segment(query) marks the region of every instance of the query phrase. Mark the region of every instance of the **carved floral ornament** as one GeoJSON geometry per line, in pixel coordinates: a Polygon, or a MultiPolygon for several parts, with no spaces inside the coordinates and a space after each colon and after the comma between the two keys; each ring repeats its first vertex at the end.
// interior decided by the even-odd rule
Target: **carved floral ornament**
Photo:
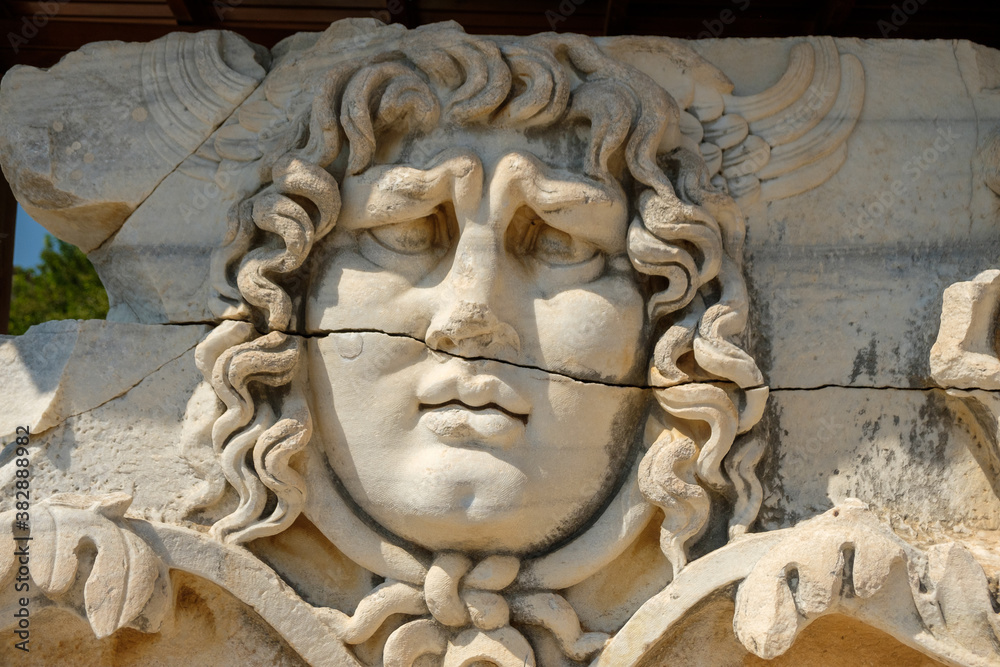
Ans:
{"type": "MultiPolygon", "coordinates": [[[[741,438],[763,414],[768,389],[754,359],[740,346],[750,308],[741,265],[745,207],[801,193],[826,181],[843,164],[865,92],[862,65],[827,38],[806,39],[791,50],[786,75],[758,95],[734,96],[728,79],[686,47],[669,40],[604,40],[552,33],[523,38],[468,36],[452,23],[411,30],[355,20],[277,48],[259,84],[212,56],[227,40],[214,33],[164,39],[142,52],[143,94],[155,122],[145,133],[159,159],[196,181],[234,183],[225,241],[210,254],[214,328],[197,348],[197,364],[219,407],[209,438],[184,452],[203,477],[183,526],[128,518],[129,496],[57,496],[45,501],[34,547],[41,556],[36,582],[47,596],[85,614],[99,637],[128,626],[155,633],[169,609],[169,569],[188,571],[220,585],[248,604],[312,665],[636,665],[700,602],[738,583],[734,629],[745,648],[766,659],[782,654],[807,623],[829,612],[852,615],[931,655],[962,664],[993,664],[996,627],[984,576],[961,546],[919,552],[882,527],[859,505],[849,504],[788,530],[749,534],[761,504],[760,442],[741,438]],[[287,585],[255,545],[306,524],[366,574],[367,590],[345,609],[311,603],[287,585]],[[581,619],[575,602],[590,583],[627,564],[651,529],[659,534],[658,586],[634,608],[610,606],[602,630],[581,619]],[[96,543],[98,552],[80,603],[69,600],[81,540],[96,543]],[[644,73],[639,41],[669,63],[668,71],[644,73]],[[901,611],[889,591],[905,590],[913,603],[901,611]]],[[[102,242],[85,224],[69,230],[94,247],[102,242]]],[[[117,225],[138,205],[125,202],[117,225]]]]}

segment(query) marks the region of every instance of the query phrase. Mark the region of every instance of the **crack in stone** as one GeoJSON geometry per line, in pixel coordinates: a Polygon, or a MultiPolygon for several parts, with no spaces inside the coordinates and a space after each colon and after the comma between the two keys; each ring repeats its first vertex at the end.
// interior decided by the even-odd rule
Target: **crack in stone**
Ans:
{"type": "MultiPolygon", "coordinates": [[[[138,380],[120,392],[97,405],[85,409],[75,413],[64,416],[55,423],[50,425],[44,430],[36,433],[32,431],[32,436],[41,435],[63,424],[68,420],[96,410],[111,402],[124,396],[169,364],[179,359],[196,347],[200,343],[195,343],[177,355],[169,359],[155,368],[138,380]]],[[[48,407],[42,413],[41,418],[44,418],[48,407]]],[[[52,402],[48,404],[51,406],[52,402]]]]}
{"type": "MultiPolygon", "coordinates": [[[[338,329],[336,330],[325,330],[308,333],[291,331],[281,331],[287,335],[302,338],[319,338],[334,334],[357,333],[369,333],[409,339],[419,343],[438,353],[469,361],[491,361],[557,376],[576,382],[622,388],[645,389],[662,389],[666,387],[643,384],[617,383],[581,378],[536,366],[487,357],[469,357],[431,348],[420,337],[399,333],[391,333],[376,329],[338,329]]],[[[827,383],[814,386],[775,386],[766,384],[742,388],[746,390],[761,388],[768,388],[770,393],[798,391],[817,391],[828,389],[884,390],[930,392],[962,388],[931,385],[921,387],[884,385],[869,385],[827,383]]],[[[227,321],[246,321],[244,320],[205,320],[180,322],[154,323],[149,326],[206,326],[215,327],[227,321]]],[[[685,384],[698,384],[731,385],[735,383],[719,380],[715,381],[689,381],[670,386],[681,386],[685,384]]],[[[257,329],[258,334],[262,335],[266,334],[257,329]]]]}
{"type": "Polygon", "coordinates": [[[811,387],[769,387],[770,393],[776,393],[786,391],[818,391],[826,389],[891,390],[898,391],[912,391],[925,392],[944,391],[949,388],[944,388],[935,386],[919,387],[903,387],[888,385],[845,385],[830,383],[811,387]]]}
{"type": "Polygon", "coordinates": [[[137,321],[130,321],[120,322],[116,320],[105,320],[114,324],[142,324],[150,326],[200,326],[217,327],[226,322],[235,321],[246,321],[244,320],[199,320],[170,322],[148,323],[137,321]]]}
{"type": "Polygon", "coordinates": [[[120,226],[115,230],[97,246],[87,253],[88,256],[101,250],[115,239],[120,232],[134,215],[157,190],[193,156],[199,152],[209,141],[214,141],[216,134],[223,125],[238,113],[246,102],[260,87],[271,71],[269,67],[262,67],[265,71],[264,75],[242,99],[233,106],[230,113],[210,130],[203,141],[183,158],[151,188],[149,192],[127,215],[120,226]]]}
{"type": "Polygon", "coordinates": [[[430,346],[421,338],[407,334],[386,332],[376,329],[340,329],[336,330],[326,330],[305,334],[300,333],[288,334],[304,338],[319,338],[331,335],[357,333],[361,334],[366,333],[411,340],[425,346],[428,350],[451,357],[468,361],[489,361],[529,370],[533,370],[583,384],[599,385],[618,388],[645,389],[657,388],[650,385],[641,385],[626,383],[617,383],[605,381],[579,378],[565,373],[527,364],[522,364],[506,360],[489,357],[477,357],[466,356],[443,350],[436,349],[430,346]]]}

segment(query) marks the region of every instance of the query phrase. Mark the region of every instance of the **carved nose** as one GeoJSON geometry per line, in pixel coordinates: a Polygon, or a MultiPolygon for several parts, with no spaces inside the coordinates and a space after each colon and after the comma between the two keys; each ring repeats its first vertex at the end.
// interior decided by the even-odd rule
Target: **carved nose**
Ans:
{"type": "Polygon", "coordinates": [[[459,300],[451,307],[438,314],[431,323],[426,338],[427,345],[433,349],[465,357],[482,357],[517,356],[520,351],[520,339],[513,327],[499,319],[488,305],[479,302],[459,300]]]}
{"type": "Polygon", "coordinates": [[[491,225],[477,225],[469,223],[465,227],[456,248],[456,255],[448,275],[442,286],[444,301],[433,317],[425,338],[427,345],[433,349],[459,356],[470,358],[482,357],[514,360],[520,355],[520,339],[514,328],[497,315],[494,306],[505,299],[501,265],[504,249],[502,237],[498,236],[496,227],[491,225]]]}

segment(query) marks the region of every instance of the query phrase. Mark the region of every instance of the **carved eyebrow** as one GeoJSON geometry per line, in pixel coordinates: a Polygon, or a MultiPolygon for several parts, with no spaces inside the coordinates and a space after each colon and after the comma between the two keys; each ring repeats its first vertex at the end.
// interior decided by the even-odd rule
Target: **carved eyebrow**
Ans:
{"type": "Polygon", "coordinates": [[[567,233],[581,238],[612,254],[624,253],[628,220],[627,205],[623,195],[611,187],[577,173],[551,168],[530,154],[515,152],[504,156],[498,163],[489,187],[490,199],[504,198],[500,201],[491,201],[491,206],[508,219],[523,205],[529,207],[548,224],[567,233]]]}
{"type": "Polygon", "coordinates": [[[461,200],[478,201],[481,192],[483,168],[477,156],[465,150],[449,150],[442,154],[433,166],[426,170],[404,165],[375,166],[358,175],[345,178],[341,186],[342,206],[337,225],[341,229],[354,230],[406,221],[429,215],[444,202],[461,200]]]}

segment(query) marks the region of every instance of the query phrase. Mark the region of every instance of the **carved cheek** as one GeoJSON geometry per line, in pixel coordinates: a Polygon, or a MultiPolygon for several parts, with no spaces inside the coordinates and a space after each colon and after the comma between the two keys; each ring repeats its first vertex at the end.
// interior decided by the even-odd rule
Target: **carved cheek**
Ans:
{"type": "Polygon", "coordinates": [[[330,270],[311,295],[307,317],[310,329],[326,331],[368,329],[420,337],[428,324],[430,307],[419,296],[419,291],[405,278],[389,271],[379,269],[352,250],[344,250],[338,253],[330,270]]]}
{"type": "Polygon", "coordinates": [[[637,379],[630,377],[642,370],[636,368],[637,360],[645,357],[644,302],[634,282],[629,277],[609,275],[581,288],[563,291],[547,299],[539,299],[534,303],[542,358],[546,368],[582,378],[618,382],[637,379]]]}
{"type": "Polygon", "coordinates": [[[311,339],[309,345],[309,382],[312,408],[317,428],[317,441],[325,446],[331,465],[354,499],[371,511],[365,500],[368,496],[383,493],[406,476],[408,469],[407,435],[415,429],[417,414],[415,391],[415,365],[426,351],[418,342],[368,333],[335,333],[311,339]],[[395,457],[396,465],[386,466],[386,456],[395,457]]]}

